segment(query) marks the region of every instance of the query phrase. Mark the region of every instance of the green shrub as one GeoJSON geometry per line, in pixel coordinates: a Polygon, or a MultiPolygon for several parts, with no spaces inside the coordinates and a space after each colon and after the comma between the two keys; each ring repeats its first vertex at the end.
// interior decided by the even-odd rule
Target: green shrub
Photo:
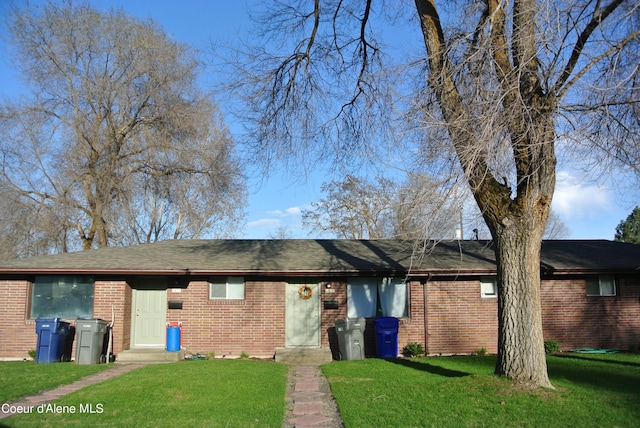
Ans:
{"type": "Polygon", "coordinates": [[[249,358],[249,354],[243,351],[242,351],[240,356],[242,360],[243,359],[247,359],[249,358]]]}
{"type": "Polygon", "coordinates": [[[31,359],[35,360],[36,356],[36,351],[32,349],[33,350],[28,350],[28,355],[31,359]]]}
{"type": "Polygon", "coordinates": [[[553,340],[548,340],[544,342],[545,353],[548,354],[554,354],[560,352],[561,350],[560,346],[557,341],[553,340]]]}
{"type": "Polygon", "coordinates": [[[487,355],[487,351],[484,347],[479,349],[475,351],[474,350],[474,354],[478,356],[485,356],[487,355]]]}
{"type": "Polygon", "coordinates": [[[416,357],[424,355],[425,353],[424,347],[419,343],[415,342],[413,342],[408,344],[404,347],[402,351],[402,355],[406,357],[416,357]]]}

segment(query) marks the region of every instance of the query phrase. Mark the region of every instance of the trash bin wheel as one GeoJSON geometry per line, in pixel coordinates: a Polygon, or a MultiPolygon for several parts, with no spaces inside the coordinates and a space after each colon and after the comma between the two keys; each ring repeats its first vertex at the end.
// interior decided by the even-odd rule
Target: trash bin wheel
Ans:
{"type": "Polygon", "coordinates": [[[60,362],[70,362],[71,360],[70,355],[68,355],[63,354],[60,358],[60,362]]]}
{"type": "Polygon", "coordinates": [[[100,363],[105,364],[107,360],[106,361],[106,356],[105,354],[101,354],[100,357],[100,363]]]}

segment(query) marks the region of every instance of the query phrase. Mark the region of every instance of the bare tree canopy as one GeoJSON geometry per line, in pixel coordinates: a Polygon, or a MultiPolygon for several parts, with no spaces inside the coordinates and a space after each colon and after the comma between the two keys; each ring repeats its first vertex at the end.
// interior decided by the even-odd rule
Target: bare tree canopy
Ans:
{"type": "Polygon", "coordinates": [[[442,188],[433,180],[424,176],[411,176],[407,181],[400,183],[394,180],[378,176],[373,182],[366,179],[347,175],[344,180],[324,183],[321,189],[326,195],[322,200],[311,204],[311,208],[302,211],[303,225],[313,231],[323,233],[329,233],[343,239],[411,239],[422,238],[423,240],[449,238],[453,237],[458,224],[460,209],[457,198],[453,203],[446,200],[451,191],[442,188]]]}
{"type": "Polygon", "coordinates": [[[499,337],[496,373],[523,384],[551,387],[547,373],[543,342],[540,300],[540,247],[556,183],[556,149],[575,141],[590,148],[590,152],[633,168],[638,158],[638,122],[639,6],[637,1],[613,0],[606,1],[570,0],[453,1],[417,0],[413,2],[302,0],[289,2],[271,1],[258,16],[262,31],[254,33],[259,39],[235,58],[235,89],[245,103],[254,149],[265,166],[284,158],[295,162],[328,159],[343,164],[362,158],[386,162],[400,154],[424,161],[430,175],[446,173],[466,181],[492,235],[497,260],[499,337]],[[415,56],[400,61],[385,39],[385,23],[403,25],[402,42],[422,48],[415,56]],[[402,151],[391,151],[400,142],[402,151]]]}
{"type": "Polygon", "coordinates": [[[232,138],[211,95],[200,90],[197,83],[200,66],[192,49],[170,39],[154,22],[137,20],[119,11],[100,12],[86,3],[67,1],[50,2],[41,7],[11,8],[8,21],[15,66],[31,89],[31,95],[1,106],[0,117],[3,192],[7,192],[32,212],[46,213],[51,222],[44,233],[53,236],[48,251],[123,245],[173,238],[208,236],[233,236],[242,224],[246,192],[232,138]]]}

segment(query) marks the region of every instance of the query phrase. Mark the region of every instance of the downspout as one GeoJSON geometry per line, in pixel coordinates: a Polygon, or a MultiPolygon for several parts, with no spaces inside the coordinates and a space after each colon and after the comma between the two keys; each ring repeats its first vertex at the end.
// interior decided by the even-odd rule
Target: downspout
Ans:
{"type": "Polygon", "coordinates": [[[427,287],[428,283],[432,277],[432,273],[428,273],[426,280],[422,281],[423,291],[423,309],[424,331],[425,355],[429,355],[428,327],[427,304],[427,287]]]}

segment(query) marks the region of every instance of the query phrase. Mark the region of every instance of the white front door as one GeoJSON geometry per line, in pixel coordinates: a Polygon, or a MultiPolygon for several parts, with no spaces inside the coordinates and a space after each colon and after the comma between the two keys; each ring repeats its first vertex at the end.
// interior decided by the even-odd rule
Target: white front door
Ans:
{"type": "Polygon", "coordinates": [[[164,348],[166,340],[166,319],[167,297],[166,290],[139,290],[133,289],[132,322],[132,347],[153,347],[164,348]]]}
{"type": "Polygon", "coordinates": [[[320,288],[318,283],[307,283],[303,281],[293,281],[286,284],[286,347],[320,347],[320,341],[321,337],[320,332],[321,323],[320,312],[320,288]]]}

